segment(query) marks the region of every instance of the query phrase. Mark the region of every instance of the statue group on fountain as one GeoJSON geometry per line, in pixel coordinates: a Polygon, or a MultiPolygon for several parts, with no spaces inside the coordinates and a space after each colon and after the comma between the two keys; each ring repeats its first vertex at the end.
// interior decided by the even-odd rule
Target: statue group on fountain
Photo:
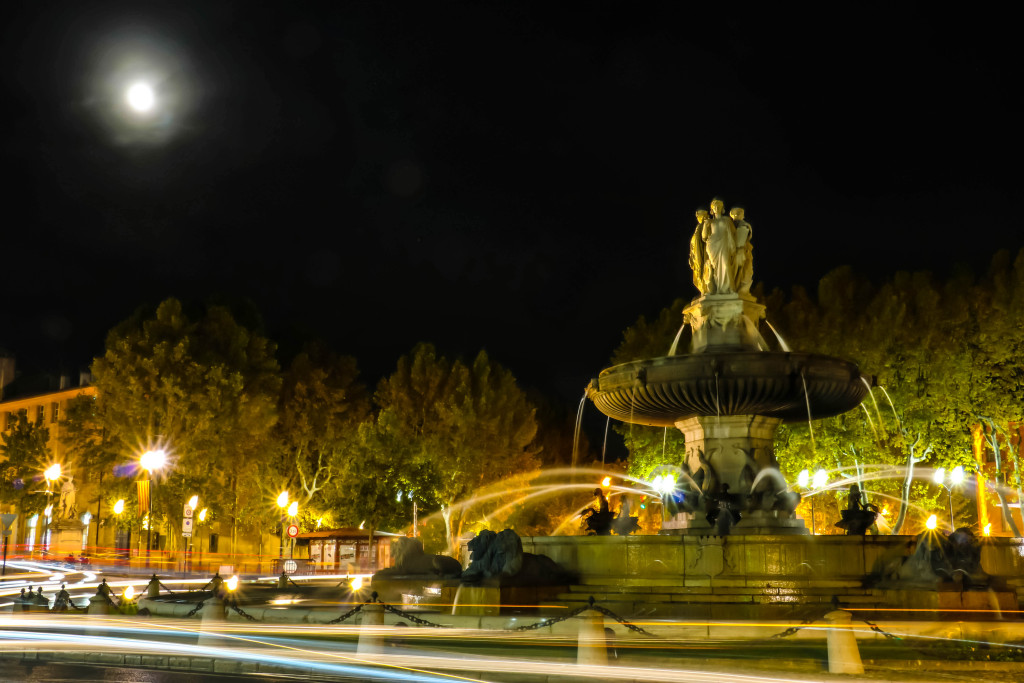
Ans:
{"type": "Polygon", "coordinates": [[[745,219],[744,209],[735,206],[726,216],[722,200],[716,199],[710,203],[710,211],[702,209],[696,212],[697,225],[690,242],[689,264],[693,272],[693,282],[702,294],[728,294],[733,293],[748,294],[752,283],[753,276],[752,253],[752,227],[745,219]]]}

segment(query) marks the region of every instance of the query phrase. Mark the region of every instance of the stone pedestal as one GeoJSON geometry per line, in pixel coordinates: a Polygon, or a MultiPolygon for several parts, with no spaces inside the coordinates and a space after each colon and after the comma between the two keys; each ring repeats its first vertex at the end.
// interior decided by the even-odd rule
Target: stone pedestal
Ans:
{"type": "MultiPolygon", "coordinates": [[[[732,528],[732,533],[807,534],[806,526],[791,510],[799,499],[794,493],[785,493],[787,485],[779,470],[773,453],[774,433],[781,423],[780,419],[754,415],[728,415],[724,416],[699,416],[680,421],[675,424],[684,434],[686,445],[686,463],[703,497],[709,498],[723,494],[724,486],[741,511],[741,519],[732,528]],[[778,496],[780,492],[789,498],[788,502],[778,496]]],[[[704,509],[694,512],[681,512],[663,523],[663,532],[707,535],[713,533],[713,525],[706,519],[704,509]]],[[[691,496],[697,496],[690,482],[691,496]]]]}
{"type": "Polygon", "coordinates": [[[83,532],[85,525],[77,519],[64,519],[53,522],[50,528],[50,540],[49,547],[51,552],[58,555],[72,554],[77,555],[82,552],[83,544],[83,532]]]}
{"type": "Polygon", "coordinates": [[[757,329],[758,322],[765,317],[765,307],[757,303],[754,296],[731,293],[723,295],[705,295],[695,300],[683,311],[684,321],[690,325],[692,332],[691,353],[695,354],[710,351],[758,351],[767,350],[767,346],[757,329]]]}

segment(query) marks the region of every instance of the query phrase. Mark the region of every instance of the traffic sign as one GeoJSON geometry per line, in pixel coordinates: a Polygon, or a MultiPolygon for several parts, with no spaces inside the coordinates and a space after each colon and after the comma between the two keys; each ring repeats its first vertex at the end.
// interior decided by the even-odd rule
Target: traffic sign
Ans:
{"type": "Polygon", "coordinates": [[[287,527],[287,534],[289,538],[294,538],[299,534],[299,530],[298,525],[292,524],[287,527]]]}
{"type": "Polygon", "coordinates": [[[184,516],[185,518],[189,518],[193,517],[193,508],[192,508],[186,504],[183,511],[184,513],[183,517],[184,516]]]}
{"type": "Polygon", "coordinates": [[[6,532],[9,531],[13,523],[17,518],[17,514],[9,513],[0,514],[0,529],[6,532]]]}
{"type": "Polygon", "coordinates": [[[184,517],[182,524],[182,531],[184,532],[191,533],[193,529],[193,519],[190,517],[184,517]]]}
{"type": "Polygon", "coordinates": [[[186,538],[190,538],[192,537],[192,533],[190,532],[184,532],[183,531],[182,536],[186,538]]]}

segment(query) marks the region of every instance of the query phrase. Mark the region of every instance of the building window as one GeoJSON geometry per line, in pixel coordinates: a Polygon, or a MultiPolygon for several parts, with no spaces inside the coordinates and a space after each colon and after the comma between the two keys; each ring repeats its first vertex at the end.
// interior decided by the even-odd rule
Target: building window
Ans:
{"type": "Polygon", "coordinates": [[[36,423],[43,423],[45,419],[45,405],[38,405],[36,408],[36,423]]]}
{"type": "Polygon", "coordinates": [[[59,411],[60,407],[59,402],[51,402],[51,408],[50,423],[56,423],[58,419],[59,415],[59,411]]]}
{"type": "Polygon", "coordinates": [[[214,553],[218,552],[218,548],[219,534],[215,533],[211,533],[209,536],[209,552],[214,553]]]}

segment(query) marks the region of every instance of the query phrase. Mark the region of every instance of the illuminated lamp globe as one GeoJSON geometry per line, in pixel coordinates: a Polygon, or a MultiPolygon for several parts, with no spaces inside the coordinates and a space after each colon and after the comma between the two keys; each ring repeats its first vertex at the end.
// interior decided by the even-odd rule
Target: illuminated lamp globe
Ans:
{"type": "Polygon", "coordinates": [[[350,581],[350,586],[353,591],[357,591],[361,589],[363,585],[363,580],[361,576],[356,576],[350,581]]]}
{"type": "Polygon", "coordinates": [[[133,599],[134,595],[134,587],[130,585],[125,588],[123,592],[123,597],[127,600],[133,599]]]}
{"type": "Polygon", "coordinates": [[[828,475],[826,471],[822,469],[815,472],[813,480],[814,487],[817,489],[823,488],[827,483],[828,479],[828,475]]]}
{"type": "Polygon", "coordinates": [[[963,466],[957,465],[950,473],[950,481],[953,486],[957,486],[963,482],[964,476],[964,471],[963,466]]]}
{"type": "Polygon", "coordinates": [[[991,523],[988,523],[984,525],[983,530],[983,535],[988,538],[991,534],[991,523]]]}
{"type": "Polygon", "coordinates": [[[129,106],[135,111],[140,113],[144,113],[152,110],[155,104],[155,95],[151,86],[146,83],[139,82],[130,86],[126,92],[126,100],[129,106]]]}
{"type": "Polygon", "coordinates": [[[207,508],[203,508],[199,513],[198,519],[201,522],[205,521],[208,509],[207,508]]]}
{"type": "Polygon", "coordinates": [[[287,491],[284,491],[277,496],[276,502],[278,507],[283,509],[287,507],[289,498],[287,491]]]}
{"type": "Polygon", "coordinates": [[[936,530],[938,522],[937,521],[937,516],[933,514],[928,519],[926,523],[926,528],[929,530],[936,530]]]}
{"type": "Polygon", "coordinates": [[[607,476],[602,480],[601,485],[606,488],[610,486],[611,482],[611,478],[607,476]]]}
{"type": "Polygon", "coordinates": [[[288,507],[287,512],[290,517],[295,517],[298,513],[298,501],[293,501],[288,507]]]}
{"type": "Polygon", "coordinates": [[[237,589],[239,579],[237,575],[233,575],[233,576],[226,580],[225,583],[226,586],[229,591],[233,591],[237,589]]]}
{"type": "Polygon", "coordinates": [[[798,485],[802,488],[808,488],[810,481],[810,474],[809,470],[805,469],[799,473],[798,478],[798,485]]]}
{"type": "Polygon", "coordinates": [[[944,481],[945,475],[945,468],[939,468],[934,471],[933,476],[933,482],[936,484],[942,485],[944,481]]]}
{"type": "Polygon", "coordinates": [[[142,468],[151,474],[155,470],[159,469],[164,466],[166,459],[166,454],[164,450],[160,449],[146,451],[140,458],[140,464],[142,468]]]}
{"type": "Polygon", "coordinates": [[[124,499],[120,499],[116,501],[113,507],[113,512],[116,514],[121,514],[124,510],[125,503],[124,499]]]}
{"type": "Polygon", "coordinates": [[[188,507],[193,510],[198,506],[198,495],[193,495],[188,502],[188,507]]]}
{"type": "Polygon", "coordinates": [[[60,478],[62,469],[60,464],[54,464],[47,468],[44,472],[44,476],[47,481],[55,481],[60,478]]]}

